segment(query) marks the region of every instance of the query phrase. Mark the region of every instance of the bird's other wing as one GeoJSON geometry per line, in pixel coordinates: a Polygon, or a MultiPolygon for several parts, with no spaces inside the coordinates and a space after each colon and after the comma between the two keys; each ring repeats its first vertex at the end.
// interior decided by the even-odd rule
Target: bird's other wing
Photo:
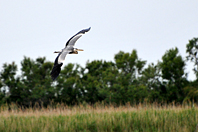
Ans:
{"type": "Polygon", "coordinates": [[[58,61],[60,56],[62,53],[63,52],[59,53],[60,54],[56,57],[53,68],[50,74],[53,81],[54,80],[58,77],[58,76],[61,70],[61,66],[63,65],[63,62],[60,62],[58,61]]]}
{"type": "Polygon", "coordinates": [[[90,26],[88,29],[84,29],[80,31],[69,39],[66,43],[66,48],[68,46],[72,46],[73,47],[74,46],[76,41],[84,34],[86,33],[84,32],[88,32],[91,28],[90,26]]]}

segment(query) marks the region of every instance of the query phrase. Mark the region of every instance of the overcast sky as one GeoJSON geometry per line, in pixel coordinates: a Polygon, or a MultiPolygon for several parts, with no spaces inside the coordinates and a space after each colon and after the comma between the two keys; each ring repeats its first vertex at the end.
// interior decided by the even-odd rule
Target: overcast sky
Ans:
{"type": "MultiPolygon", "coordinates": [[[[77,55],[69,55],[67,56],[64,64],[73,63],[77,63],[84,67],[87,61],[98,60],[114,61],[114,55],[121,50],[125,52],[130,52],[134,49],[137,49],[138,57],[143,60],[147,60],[147,64],[154,62],[156,64],[158,60],[160,61],[165,52],[171,48],[178,47],[180,54],[185,58],[186,45],[191,38],[198,37],[198,0],[168,0],[164,1],[156,0],[108,0],[55,0],[36,0],[32,1],[28,0],[0,0],[0,47],[1,51],[0,62],[0,70],[2,70],[3,63],[10,63],[14,61],[19,66],[25,55],[26,56],[34,59],[45,56],[48,61],[54,61],[57,55],[52,52],[64,48],[65,44],[68,39],[79,31],[85,28],[91,27],[91,30],[78,40],[75,46],[85,50],[77,55]]],[[[190,73],[188,78],[192,81],[195,77],[192,71],[192,64],[187,63],[186,72],[190,73]]]]}

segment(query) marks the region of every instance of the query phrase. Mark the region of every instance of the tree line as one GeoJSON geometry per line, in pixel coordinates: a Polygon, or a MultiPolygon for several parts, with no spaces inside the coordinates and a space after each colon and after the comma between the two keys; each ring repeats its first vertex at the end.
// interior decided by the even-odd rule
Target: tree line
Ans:
{"type": "Polygon", "coordinates": [[[54,82],[50,76],[50,72],[53,66],[53,62],[47,61],[45,57],[40,57],[34,60],[26,56],[21,62],[21,74],[17,75],[17,66],[14,62],[10,64],[4,63],[0,72],[0,105],[7,103],[16,103],[22,106],[28,107],[38,103],[44,106],[49,105],[51,100],[55,103],[64,103],[68,105],[72,105],[82,103],[84,102],[93,104],[97,102],[114,103],[114,104],[137,103],[145,101],[162,103],[164,102],[168,103],[174,101],[180,103],[187,100],[191,100],[198,101],[198,58],[197,54],[198,48],[198,38],[192,38],[186,45],[186,50],[187,56],[182,58],[177,47],[167,50],[157,64],[151,63],[146,66],[146,61],[139,58],[136,50],[134,50],[130,53],[119,51],[114,57],[114,61],[95,60],[90,62],[88,61],[84,68],[78,64],[74,64],[70,63],[63,67],[59,76],[54,82]],[[186,66],[186,61],[191,61],[194,65],[193,71],[196,76],[196,80],[190,81],[187,78],[187,74],[185,71],[186,66]]]}

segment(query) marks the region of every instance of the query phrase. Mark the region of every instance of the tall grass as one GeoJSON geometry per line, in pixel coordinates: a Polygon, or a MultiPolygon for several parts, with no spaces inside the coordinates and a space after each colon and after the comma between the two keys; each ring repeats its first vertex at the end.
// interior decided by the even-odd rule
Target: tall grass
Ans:
{"type": "Polygon", "coordinates": [[[112,105],[97,104],[93,105],[87,105],[89,104],[75,106],[71,107],[61,104],[54,106],[50,106],[47,108],[38,108],[20,109],[13,104],[11,109],[9,112],[6,105],[0,107],[0,131],[4,132],[17,131],[28,131],[33,132],[37,131],[48,132],[83,131],[93,132],[110,131],[132,131],[137,132],[141,131],[148,132],[155,132],[159,131],[166,132],[191,132],[195,131],[198,120],[198,107],[194,105],[193,109],[190,105],[177,105],[173,104],[171,105],[149,104],[140,104],[132,106],[129,104],[122,106],[116,107],[112,105]]]}

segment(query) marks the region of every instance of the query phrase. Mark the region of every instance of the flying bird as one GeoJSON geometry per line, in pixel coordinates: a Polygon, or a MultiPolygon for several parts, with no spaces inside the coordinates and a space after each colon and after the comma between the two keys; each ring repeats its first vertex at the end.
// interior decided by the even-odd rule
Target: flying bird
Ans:
{"type": "Polygon", "coordinates": [[[53,53],[59,53],[55,60],[53,68],[50,74],[53,81],[54,80],[58,77],[58,76],[61,70],[61,66],[62,66],[64,61],[67,54],[78,54],[78,51],[84,51],[81,49],[74,48],[74,46],[76,42],[80,37],[91,29],[91,27],[87,29],[84,29],[80,31],[69,39],[66,43],[65,48],[60,51],[56,51],[53,53]]]}

